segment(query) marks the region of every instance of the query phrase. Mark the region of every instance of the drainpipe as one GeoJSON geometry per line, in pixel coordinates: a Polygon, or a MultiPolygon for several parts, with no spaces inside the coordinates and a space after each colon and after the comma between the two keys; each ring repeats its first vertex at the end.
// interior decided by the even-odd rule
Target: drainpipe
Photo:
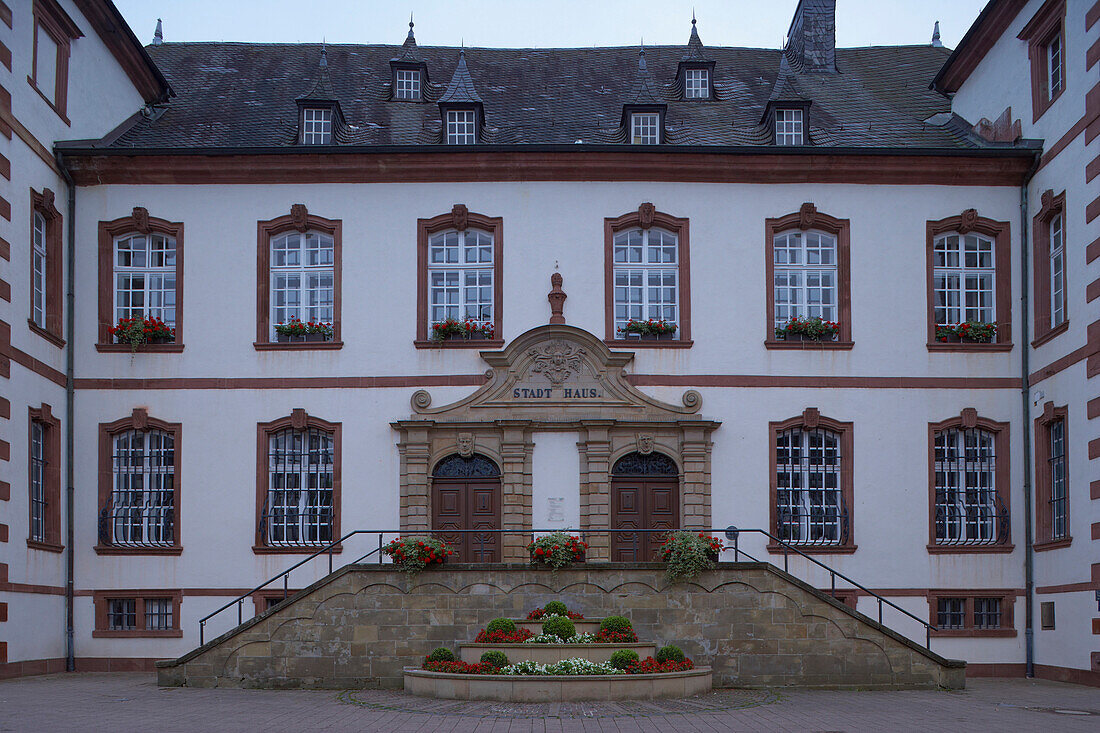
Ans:
{"type": "Polygon", "coordinates": [[[76,187],[60,153],[55,153],[57,164],[68,190],[67,216],[66,275],[66,377],[65,464],[66,499],[66,575],[65,598],[66,627],[65,631],[66,671],[75,672],[74,618],[74,411],[75,393],[74,389],[75,297],[75,231],[76,187]]]}
{"type": "Polygon", "coordinates": [[[1031,475],[1032,471],[1029,369],[1029,349],[1030,335],[1028,310],[1030,298],[1029,249],[1029,205],[1028,186],[1038,167],[1040,159],[1037,155],[1021,186],[1020,193],[1021,223],[1021,312],[1022,316],[1021,339],[1021,360],[1022,382],[1021,393],[1022,417],[1023,498],[1025,546],[1025,673],[1028,678],[1034,678],[1034,641],[1033,618],[1034,585],[1033,572],[1033,545],[1031,475]]]}

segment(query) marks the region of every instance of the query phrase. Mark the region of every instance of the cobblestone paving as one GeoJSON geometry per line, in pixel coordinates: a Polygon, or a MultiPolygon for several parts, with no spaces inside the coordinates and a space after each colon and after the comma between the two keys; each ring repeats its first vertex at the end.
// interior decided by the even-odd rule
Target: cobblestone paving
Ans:
{"type": "Polygon", "coordinates": [[[956,692],[922,691],[879,692],[782,690],[776,691],[722,690],[685,701],[532,705],[435,701],[390,691],[267,691],[224,689],[159,688],[150,674],[80,674],[36,677],[0,682],[0,731],[161,731],[275,732],[327,730],[384,731],[388,733],[625,733],[639,731],[724,733],[728,731],[797,731],[801,733],[829,733],[843,731],[1047,731],[1054,733],[1100,730],[1100,689],[1035,680],[969,680],[967,690],[956,692]]]}

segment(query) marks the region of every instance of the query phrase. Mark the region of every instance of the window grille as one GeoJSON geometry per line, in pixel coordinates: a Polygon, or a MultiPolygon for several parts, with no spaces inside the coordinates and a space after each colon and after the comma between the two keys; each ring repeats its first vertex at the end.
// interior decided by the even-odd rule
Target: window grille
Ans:
{"type": "Polygon", "coordinates": [[[784,146],[793,145],[804,145],[803,109],[775,109],[775,136],[776,144],[784,146]]]}
{"type": "Polygon", "coordinates": [[[631,139],[633,144],[660,144],[660,115],[656,113],[633,113],[631,117],[631,139]]]}
{"type": "Polygon", "coordinates": [[[328,108],[304,108],[303,113],[302,144],[321,145],[329,145],[332,141],[332,110],[328,108]]]}
{"type": "Polygon", "coordinates": [[[32,226],[32,318],[34,323],[42,328],[46,328],[46,281],[47,261],[46,238],[46,220],[39,211],[34,211],[32,226]]]}
{"type": "Polygon", "coordinates": [[[137,626],[136,599],[127,598],[125,599],[108,599],[108,629],[118,631],[135,630],[137,626]]]}
{"type": "Polygon", "coordinates": [[[837,240],[833,235],[818,231],[789,231],[777,235],[773,241],[775,326],[781,327],[794,317],[805,318],[818,317],[825,321],[838,321],[838,279],[837,240]]]}
{"type": "Polygon", "coordinates": [[[173,630],[173,603],[171,598],[146,598],[144,602],[145,630],[173,630]]]}
{"type": "Polygon", "coordinates": [[[966,625],[966,598],[937,598],[937,621],[936,626],[940,629],[963,629],[966,625]]]}
{"type": "Polygon", "coordinates": [[[685,69],[685,98],[692,99],[703,99],[710,97],[709,73],[708,69],[685,69]]]}
{"type": "Polygon", "coordinates": [[[613,240],[614,314],[615,337],[621,339],[625,336],[620,330],[630,320],[662,320],[679,326],[679,240],[677,234],[655,227],[647,229],[630,229],[616,233],[613,240]]]}
{"type": "Polygon", "coordinates": [[[322,322],[331,324],[334,318],[334,263],[335,249],[333,236],[323,232],[309,231],[302,233],[291,231],[271,237],[270,275],[271,279],[271,322],[270,339],[276,339],[275,326],[295,318],[305,322],[322,322]]]}
{"type": "Polygon", "coordinates": [[[176,243],[174,238],[155,233],[150,235],[132,234],[115,239],[114,281],[115,285],[115,318],[158,318],[171,327],[175,327],[176,307],[176,243]]]}
{"type": "Polygon", "coordinates": [[[1065,450],[1065,421],[1060,419],[1049,424],[1049,448],[1050,494],[1049,503],[1051,540],[1065,539],[1068,535],[1067,516],[1068,512],[1067,473],[1065,450]]]}
{"type": "Polygon", "coordinates": [[[31,480],[30,493],[31,510],[30,515],[30,537],[31,541],[47,542],[47,528],[46,524],[47,506],[45,491],[45,475],[47,464],[45,456],[47,426],[39,422],[31,421],[31,431],[30,476],[31,480]]]}
{"type": "Polygon", "coordinates": [[[485,325],[494,323],[493,282],[494,239],[491,233],[475,229],[468,229],[461,232],[454,230],[439,232],[429,237],[429,254],[427,271],[429,294],[429,333],[432,325],[451,319],[463,320],[470,319],[485,325]]]}
{"type": "Polygon", "coordinates": [[[830,430],[794,428],[778,433],[776,440],[776,467],[777,537],[787,542],[800,545],[830,545],[843,544],[848,538],[848,516],[841,487],[842,469],[841,435],[830,430]]]}
{"type": "Polygon", "coordinates": [[[1049,221],[1049,250],[1050,298],[1051,328],[1056,327],[1065,321],[1065,283],[1064,260],[1064,239],[1063,218],[1062,214],[1057,214],[1049,221]]]}
{"type": "Polygon", "coordinates": [[[1053,37],[1047,47],[1048,75],[1048,99],[1053,100],[1062,89],[1062,36],[1059,34],[1053,37]]]}
{"type": "Polygon", "coordinates": [[[1001,628],[1002,623],[1001,602],[1001,598],[974,598],[974,627],[978,629],[996,629],[1001,628]]]}
{"type": "Polygon", "coordinates": [[[965,321],[996,323],[996,315],[994,303],[995,285],[995,267],[994,242],[988,237],[974,233],[964,235],[952,232],[935,238],[933,255],[934,271],[934,309],[936,326],[953,326],[965,321]]]}
{"type": "Polygon", "coordinates": [[[477,133],[476,124],[477,114],[475,110],[448,110],[446,121],[447,143],[455,145],[472,144],[477,143],[477,133]]]}
{"type": "Polygon", "coordinates": [[[265,544],[273,546],[305,546],[326,544],[333,541],[334,516],[333,495],[334,442],[332,433],[313,428],[304,430],[284,429],[270,435],[268,441],[268,487],[261,522],[261,534],[265,544]]]}
{"type": "Polygon", "coordinates": [[[400,99],[419,100],[421,97],[421,89],[420,72],[416,70],[397,69],[396,72],[396,77],[395,98],[400,99]]]}
{"type": "Polygon", "coordinates": [[[996,477],[995,433],[978,428],[962,429],[951,428],[934,433],[935,508],[935,536],[937,545],[990,545],[1006,542],[1008,534],[1008,514],[997,492],[996,477]]]}
{"type": "Polygon", "coordinates": [[[156,430],[144,431],[130,430],[113,436],[112,477],[112,490],[108,505],[101,511],[100,538],[104,544],[122,547],[166,547],[174,545],[175,457],[174,434],[156,430]]]}

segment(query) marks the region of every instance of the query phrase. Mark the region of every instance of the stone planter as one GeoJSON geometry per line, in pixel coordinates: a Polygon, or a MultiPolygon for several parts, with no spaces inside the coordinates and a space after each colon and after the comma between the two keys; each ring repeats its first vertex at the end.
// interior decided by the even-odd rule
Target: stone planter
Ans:
{"type": "Polygon", "coordinates": [[[276,333],[276,342],[281,343],[314,343],[327,341],[330,339],[325,334],[317,333],[294,335],[276,333]]]}
{"type": "MultiPolygon", "coordinates": [[[[573,622],[577,634],[588,633],[596,634],[599,630],[601,619],[587,619],[583,620],[574,620],[573,622]]],[[[517,628],[530,630],[536,635],[541,633],[542,629],[543,620],[526,620],[514,619],[517,628]]]]}
{"type": "Polygon", "coordinates": [[[494,644],[462,643],[460,647],[460,660],[470,663],[479,662],[485,651],[496,650],[505,653],[510,662],[530,661],[542,664],[555,663],[567,659],[580,658],[599,663],[610,661],[612,654],[621,649],[634,650],[642,660],[656,653],[656,645],[651,643],[607,644],[590,643],[576,644],[532,644],[516,643],[494,644]]]}
{"type": "MultiPolygon", "coordinates": [[[[559,569],[565,569],[563,568],[554,568],[546,562],[532,558],[531,561],[531,567],[537,569],[548,569],[552,570],[559,569]]],[[[583,555],[579,558],[575,559],[568,565],[563,567],[570,567],[581,564],[586,563],[586,555],[583,555]]]]}
{"type": "Polygon", "coordinates": [[[686,671],[652,674],[552,676],[548,675],[473,675],[442,673],[412,668],[404,669],[404,690],[410,694],[441,699],[464,700],[488,700],[518,702],[564,702],[588,700],[615,700],[681,698],[707,693],[712,690],[712,673],[708,666],[686,671]]]}
{"type": "Polygon", "coordinates": [[[835,340],[835,335],[824,336],[817,338],[801,333],[787,333],[779,340],[790,342],[799,342],[818,343],[831,342],[835,340]]]}
{"type": "Polygon", "coordinates": [[[626,340],[643,341],[670,341],[675,339],[675,332],[668,332],[670,333],[654,334],[625,333],[626,340]]]}

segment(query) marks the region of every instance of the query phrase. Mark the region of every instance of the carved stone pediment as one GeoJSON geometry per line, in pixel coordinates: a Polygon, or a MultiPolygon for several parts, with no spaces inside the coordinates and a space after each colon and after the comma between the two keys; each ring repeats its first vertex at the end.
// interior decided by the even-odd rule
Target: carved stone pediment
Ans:
{"type": "Polygon", "coordinates": [[[412,396],[412,408],[418,414],[476,420],[520,418],[534,418],[570,420],[589,419],[679,418],[699,411],[702,399],[697,391],[689,390],[684,393],[681,405],[665,403],[641,392],[626,380],[623,369],[633,358],[633,352],[611,350],[595,336],[579,328],[557,324],[537,327],[516,338],[501,352],[482,351],[481,356],[489,366],[486,384],[468,397],[449,405],[432,408],[430,394],[422,389],[412,396]]]}

